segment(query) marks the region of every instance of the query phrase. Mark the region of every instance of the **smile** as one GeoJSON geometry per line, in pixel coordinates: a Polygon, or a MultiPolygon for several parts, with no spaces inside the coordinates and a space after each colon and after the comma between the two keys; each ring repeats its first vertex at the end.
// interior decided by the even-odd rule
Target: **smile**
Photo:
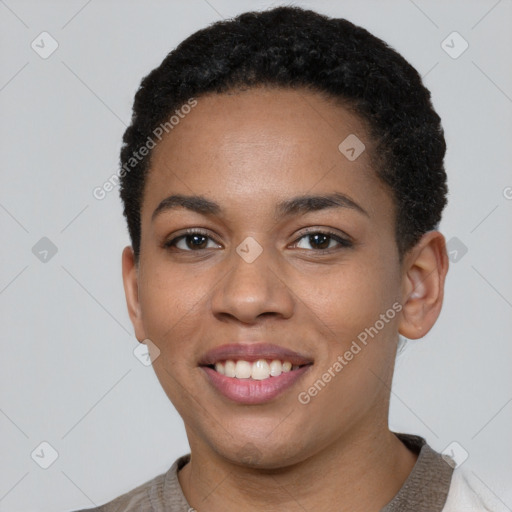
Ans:
{"type": "Polygon", "coordinates": [[[228,377],[242,379],[263,380],[278,377],[283,373],[297,370],[301,365],[294,365],[289,361],[283,361],[276,359],[271,360],[259,359],[253,362],[244,360],[229,360],[217,362],[213,367],[217,372],[228,377]]]}
{"type": "Polygon", "coordinates": [[[278,345],[263,343],[238,343],[220,346],[206,353],[199,362],[199,367],[206,375],[208,384],[213,387],[216,392],[232,401],[243,404],[262,404],[272,400],[295,384],[313,364],[313,360],[309,357],[278,345]]]}
{"type": "Polygon", "coordinates": [[[272,400],[295,384],[312,365],[308,364],[293,370],[281,373],[279,376],[258,380],[251,378],[246,378],[228,377],[209,367],[200,367],[206,374],[209,382],[217,392],[230,400],[238,403],[250,405],[263,404],[272,400]]]}

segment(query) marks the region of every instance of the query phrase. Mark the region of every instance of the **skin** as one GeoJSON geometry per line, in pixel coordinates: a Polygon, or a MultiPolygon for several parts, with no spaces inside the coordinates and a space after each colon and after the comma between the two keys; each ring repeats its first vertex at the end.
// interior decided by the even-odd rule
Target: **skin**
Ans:
{"type": "Polygon", "coordinates": [[[137,263],[130,246],[123,251],[123,276],[129,312],[138,341],[151,340],[150,351],[161,351],[152,364],[162,387],[184,420],[193,458],[178,474],[186,499],[198,511],[378,511],[395,496],[418,459],[388,429],[389,396],[399,333],[413,340],[428,333],[439,315],[448,263],[443,235],[436,231],[428,232],[400,261],[395,238],[395,212],[393,194],[377,177],[369,159],[373,147],[362,121],[348,110],[315,92],[261,87],[227,94],[211,94],[198,98],[198,105],[154,149],[141,210],[141,252],[137,263]],[[296,384],[272,401],[261,405],[239,405],[218,394],[197,364],[204,352],[226,343],[260,341],[278,344],[308,356],[315,362],[296,384]],[[298,402],[298,393],[311,387],[365,329],[373,325],[396,302],[403,308],[306,406],[298,402]],[[333,208],[276,218],[274,208],[278,202],[305,194],[328,194],[336,191],[347,195],[367,213],[351,208],[333,208]],[[201,195],[221,205],[221,215],[203,215],[181,207],[151,216],[161,200],[172,194],[201,195]],[[350,134],[356,134],[367,148],[355,161],[349,161],[337,147],[350,134]],[[208,234],[200,251],[189,238],[165,249],[162,243],[183,234],[184,228],[200,228],[208,234]],[[259,243],[264,252],[250,264],[240,257],[235,248],[249,235],[259,243]],[[312,233],[331,231],[354,242],[351,247],[343,247],[333,239],[311,240],[304,231],[310,228],[312,233]]]}

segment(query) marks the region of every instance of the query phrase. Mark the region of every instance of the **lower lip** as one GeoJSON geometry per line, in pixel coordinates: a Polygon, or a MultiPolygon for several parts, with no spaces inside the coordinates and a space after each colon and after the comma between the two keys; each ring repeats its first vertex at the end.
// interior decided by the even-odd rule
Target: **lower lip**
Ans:
{"type": "Polygon", "coordinates": [[[279,377],[270,377],[264,380],[242,379],[227,377],[219,373],[215,370],[209,367],[201,367],[207,375],[211,384],[223,395],[235,402],[249,405],[262,404],[271,401],[287,389],[291,387],[309,369],[311,365],[306,365],[294,370],[283,372],[279,377]]]}

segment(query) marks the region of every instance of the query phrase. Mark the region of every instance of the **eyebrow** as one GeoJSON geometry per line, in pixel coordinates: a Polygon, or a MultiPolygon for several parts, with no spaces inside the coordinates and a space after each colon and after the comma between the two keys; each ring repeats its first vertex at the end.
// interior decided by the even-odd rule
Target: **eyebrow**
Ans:
{"type": "MultiPolygon", "coordinates": [[[[299,214],[303,215],[310,212],[334,208],[346,208],[357,211],[368,217],[370,216],[364,209],[353,200],[344,194],[337,192],[326,195],[305,195],[292,198],[282,202],[276,206],[275,213],[277,217],[285,217],[299,214]]],[[[202,196],[191,196],[176,194],[163,199],[156,208],[152,215],[152,221],[160,214],[180,207],[204,215],[218,215],[223,212],[219,204],[202,196]]]]}

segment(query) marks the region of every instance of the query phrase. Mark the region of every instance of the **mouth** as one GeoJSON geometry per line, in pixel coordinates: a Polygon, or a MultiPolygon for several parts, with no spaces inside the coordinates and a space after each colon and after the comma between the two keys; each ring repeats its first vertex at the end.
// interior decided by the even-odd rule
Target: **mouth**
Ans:
{"type": "Polygon", "coordinates": [[[261,344],[232,344],[219,347],[207,353],[199,363],[199,367],[206,373],[209,382],[218,393],[235,402],[246,404],[261,404],[272,400],[294,384],[313,364],[313,359],[277,345],[261,344]]]}
{"type": "Polygon", "coordinates": [[[297,370],[312,363],[308,363],[300,365],[293,365],[291,361],[275,359],[266,359],[260,358],[253,362],[241,359],[236,360],[230,359],[219,361],[214,364],[205,366],[211,369],[222,375],[230,378],[258,380],[259,381],[277,377],[284,373],[297,370]]]}

